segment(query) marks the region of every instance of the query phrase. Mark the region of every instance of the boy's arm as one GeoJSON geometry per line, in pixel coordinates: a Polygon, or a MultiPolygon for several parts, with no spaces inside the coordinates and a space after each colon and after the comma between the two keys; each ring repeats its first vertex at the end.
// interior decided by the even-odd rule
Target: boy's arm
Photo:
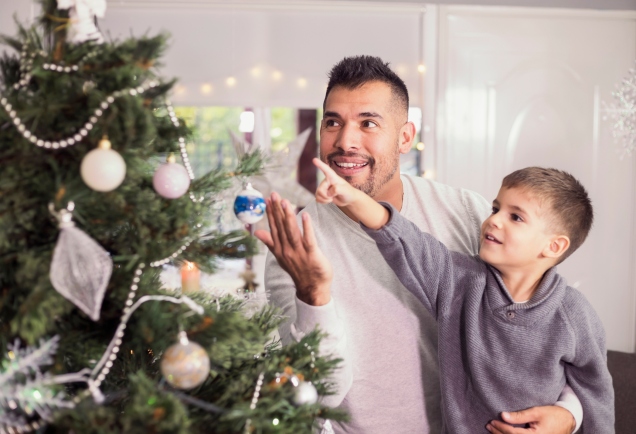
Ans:
{"type": "Polygon", "coordinates": [[[325,177],[317,189],[316,194],[316,201],[319,203],[333,203],[339,207],[343,208],[346,213],[369,228],[377,230],[387,223],[389,216],[388,212],[385,208],[363,192],[352,186],[333,171],[329,166],[315,157],[312,162],[324,173],[325,177]]]}
{"type": "Polygon", "coordinates": [[[431,235],[421,231],[417,226],[398,213],[390,204],[385,203],[381,204],[389,214],[389,220],[380,230],[374,230],[361,225],[363,229],[376,243],[380,252],[405,287],[423,303],[436,319],[452,308],[451,303],[456,300],[455,291],[468,291],[466,285],[470,285],[470,281],[464,281],[464,276],[473,276],[479,269],[480,265],[471,257],[457,253],[452,253],[440,242],[431,235]]]}

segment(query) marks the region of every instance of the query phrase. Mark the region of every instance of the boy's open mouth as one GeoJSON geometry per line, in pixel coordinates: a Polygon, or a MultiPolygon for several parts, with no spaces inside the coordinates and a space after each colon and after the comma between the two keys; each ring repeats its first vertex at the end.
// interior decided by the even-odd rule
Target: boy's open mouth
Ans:
{"type": "Polygon", "coordinates": [[[487,233],[484,237],[485,239],[485,240],[493,242],[499,244],[503,244],[493,236],[492,235],[487,233]]]}

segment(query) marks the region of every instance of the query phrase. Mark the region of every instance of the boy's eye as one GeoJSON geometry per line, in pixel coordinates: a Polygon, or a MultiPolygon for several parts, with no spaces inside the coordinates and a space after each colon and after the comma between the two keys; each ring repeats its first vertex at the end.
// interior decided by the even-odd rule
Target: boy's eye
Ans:
{"type": "Polygon", "coordinates": [[[511,214],[511,217],[513,221],[515,221],[522,222],[523,220],[519,215],[515,214],[511,214]]]}
{"type": "Polygon", "coordinates": [[[374,121],[366,120],[362,122],[362,126],[366,128],[374,128],[378,126],[374,121]]]}
{"type": "Polygon", "coordinates": [[[499,210],[498,208],[493,206],[492,209],[492,214],[496,214],[499,210]]]}

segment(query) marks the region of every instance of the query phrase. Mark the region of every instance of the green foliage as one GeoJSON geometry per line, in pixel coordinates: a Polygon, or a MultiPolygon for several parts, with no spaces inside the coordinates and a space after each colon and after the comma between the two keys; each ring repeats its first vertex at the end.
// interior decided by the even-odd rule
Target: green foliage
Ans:
{"type": "MultiPolygon", "coordinates": [[[[259,152],[241,158],[232,172],[217,170],[198,176],[189,190],[203,201],[192,201],[187,194],[176,200],[162,199],[152,189],[152,173],[165,154],[179,151],[179,137],[193,137],[183,121],[176,128],[168,115],[164,99],[175,81],[160,79],[157,66],[166,45],[166,35],[95,44],[72,45],[65,42],[66,12],[57,10],[55,0],[44,0],[40,28],[20,29],[17,36],[2,39],[19,53],[0,58],[0,98],[5,96],[27,129],[42,140],[60,140],[76,134],[107,96],[123,89],[137,87],[153,79],[161,84],[141,94],[118,96],[81,141],[65,149],[44,149],[28,141],[13,123],[9,113],[0,106],[0,350],[5,354],[8,343],[17,337],[29,344],[59,334],[59,349],[50,373],[61,374],[93,368],[117,330],[136,266],[169,257],[188,241],[192,244],[173,261],[178,265],[184,260],[195,261],[203,271],[213,271],[216,258],[243,258],[255,253],[255,241],[245,230],[223,233],[206,229],[213,218],[213,205],[235,177],[248,177],[261,172],[264,158],[259,152]],[[100,320],[94,322],[53,289],[49,279],[50,265],[59,230],[47,207],[50,202],[59,210],[71,201],[75,202],[74,222],[113,256],[114,267],[102,306],[100,320]],[[96,145],[106,135],[126,162],[126,178],[119,188],[107,193],[94,192],[83,183],[78,170],[83,157],[96,145]],[[22,78],[19,52],[33,57],[30,81],[19,89],[13,88],[22,78]],[[64,74],[44,67],[46,63],[80,66],[78,71],[64,74]]],[[[248,319],[235,299],[216,300],[205,294],[191,295],[206,310],[201,317],[183,305],[161,302],[146,302],[134,313],[126,329],[118,357],[100,387],[107,399],[99,406],[85,393],[85,384],[65,385],[67,395],[83,397],[76,408],[58,414],[41,432],[121,433],[242,432],[249,418],[253,432],[310,433],[316,417],[340,418],[344,415],[318,405],[293,406],[293,386],[274,382],[277,374],[287,371],[313,382],[321,395],[332,392],[326,380],[338,361],[319,357],[313,362],[309,348],[318,348],[320,334],[310,334],[301,343],[282,348],[270,338],[281,319],[268,307],[248,319]],[[175,391],[163,380],[158,367],[162,352],[175,343],[180,329],[207,350],[211,361],[211,374],[201,386],[189,391],[175,391]],[[257,379],[262,372],[265,380],[256,409],[249,409],[257,379]]],[[[173,295],[160,287],[159,269],[146,266],[138,284],[137,298],[146,295],[173,295]]]]}

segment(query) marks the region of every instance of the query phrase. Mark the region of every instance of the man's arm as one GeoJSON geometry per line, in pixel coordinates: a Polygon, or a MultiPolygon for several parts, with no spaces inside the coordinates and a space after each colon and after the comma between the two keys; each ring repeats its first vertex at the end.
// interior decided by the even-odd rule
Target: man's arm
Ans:
{"type": "Polygon", "coordinates": [[[282,310],[287,319],[279,328],[281,340],[284,345],[300,340],[307,333],[312,331],[317,327],[328,335],[320,341],[319,354],[343,360],[329,379],[336,387],[336,394],[322,398],[323,404],[334,407],[341,403],[352,384],[352,372],[348,362],[346,337],[343,324],[336,312],[335,302],[330,295],[332,273],[330,264],[317,246],[312,226],[308,214],[301,215],[304,233],[300,233],[296,218],[288,202],[280,200],[279,196],[274,193],[271,199],[267,199],[267,212],[271,233],[262,230],[256,231],[255,235],[266,244],[270,251],[266,261],[265,284],[269,302],[282,310]]]}

